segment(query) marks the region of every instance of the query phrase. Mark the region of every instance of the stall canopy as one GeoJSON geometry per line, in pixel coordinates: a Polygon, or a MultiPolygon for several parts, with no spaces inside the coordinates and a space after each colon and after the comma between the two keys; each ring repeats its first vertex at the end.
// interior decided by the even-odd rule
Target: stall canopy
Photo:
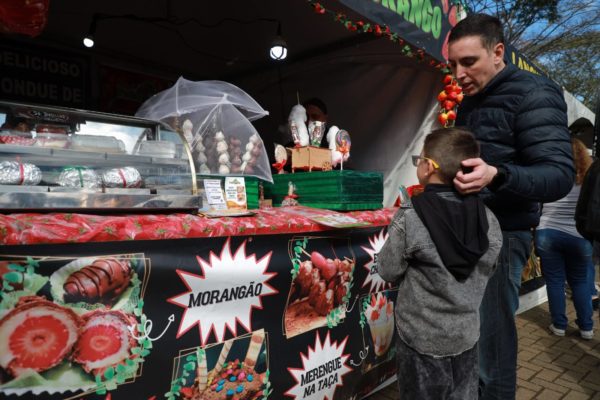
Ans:
{"type": "MultiPolygon", "coordinates": [[[[250,0],[242,2],[198,2],[93,0],[89,2],[65,0],[51,3],[46,29],[34,40],[21,40],[15,45],[0,42],[0,49],[23,59],[40,53],[45,58],[75,55],[64,60],[76,59],[78,68],[101,77],[96,87],[85,88],[85,79],[73,80],[88,103],[78,107],[95,109],[108,104],[141,104],[153,94],[171,86],[179,76],[195,81],[216,79],[232,83],[251,95],[270,115],[254,122],[271,156],[274,143],[287,143],[291,140],[281,129],[293,105],[311,97],[320,97],[328,106],[329,122],[347,130],[352,135],[353,151],[347,168],[381,171],[385,174],[384,205],[393,205],[398,185],[415,183],[416,179],[409,155],[418,152],[423,135],[436,126],[436,97],[443,86],[438,64],[445,59],[444,46],[448,33],[460,13],[455,1],[441,0],[412,1],[404,0],[341,0],[305,1],[250,0]],[[266,50],[279,28],[289,47],[288,60],[278,63],[269,60],[266,50]],[[90,29],[96,20],[94,49],[84,50],[80,40],[90,29]],[[56,49],[51,52],[37,52],[27,47],[43,45],[56,49]],[[167,84],[153,85],[161,77],[167,84]]],[[[45,79],[39,71],[28,72],[21,64],[4,67],[2,79],[13,81],[45,79]]],[[[523,68],[531,64],[511,51],[508,59],[523,68]]],[[[580,110],[573,113],[573,120],[594,120],[580,110]]],[[[576,98],[570,109],[580,109],[576,98]]]]}

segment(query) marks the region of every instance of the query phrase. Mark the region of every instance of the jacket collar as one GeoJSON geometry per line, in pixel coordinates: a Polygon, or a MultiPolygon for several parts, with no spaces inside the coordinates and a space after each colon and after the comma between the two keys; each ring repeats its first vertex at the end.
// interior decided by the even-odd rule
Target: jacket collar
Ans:
{"type": "Polygon", "coordinates": [[[503,69],[496,74],[480,92],[479,94],[484,95],[496,87],[503,82],[510,79],[510,76],[518,69],[515,65],[511,63],[507,63],[503,69]]]}

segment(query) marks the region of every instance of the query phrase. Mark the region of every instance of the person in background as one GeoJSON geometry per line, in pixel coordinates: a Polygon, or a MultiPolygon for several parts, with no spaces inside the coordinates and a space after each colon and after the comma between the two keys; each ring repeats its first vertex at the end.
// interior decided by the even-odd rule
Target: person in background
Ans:
{"type": "Polygon", "coordinates": [[[318,121],[323,123],[323,138],[321,142],[320,147],[327,148],[328,146],[326,135],[328,127],[327,126],[328,117],[326,104],[319,98],[313,97],[303,102],[303,106],[305,107],[308,119],[307,122],[308,127],[311,121],[318,121]]]}
{"type": "MultiPolygon", "coordinates": [[[[582,182],[581,191],[577,204],[575,213],[576,227],[578,232],[589,241],[593,242],[595,263],[600,259],[600,159],[597,158],[592,164],[588,170],[582,182]]],[[[597,308],[598,297],[595,298],[597,308]]],[[[597,290],[595,286],[593,290],[597,290]]]]}
{"type": "Polygon", "coordinates": [[[465,127],[474,133],[481,146],[481,157],[463,161],[465,172],[459,171],[453,183],[460,193],[482,192],[486,205],[496,214],[503,232],[503,246],[497,269],[488,283],[481,307],[481,335],[479,343],[480,383],[480,398],[485,399],[514,399],[516,394],[517,334],[514,316],[518,308],[522,269],[530,253],[532,242],[532,228],[538,224],[540,203],[554,201],[563,197],[572,189],[574,173],[565,102],[560,87],[544,77],[521,70],[505,61],[505,48],[502,24],[497,18],[482,14],[470,14],[451,29],[448,46],[449,64],[465,96],[458,111],[456,125],[465,127]]]}
{"type": "Polygon", "coordinates": [[[314,97],[303,102],[305,108],[307,113],[308,121],[306,122],[314,121],[318,121],[326,123],[328,118],[327,111],[327,107],[323,101],[318,98],[314,97]]]}
{"type": "Polygon", "coordinates": [[[378,255],[379,275],[388,282],[398,282],[399,287],[395,310],[395,321],[398,335],[397,354],[398,369],[397,376],[401,399],[438,400],[450,399],[473,400],[477,398],[478,377],[477,370],[477,342],[479,335],[479,307],[488,279],[492,275],[502,244],[502,235],[498,221],[477,194],[459,195],[451,183],[461,165],[461,160],[479,156],[479,146],[471,132],[450,128],[436,130],[426,136],[421,154],[413,158],[420,184],[425,186],[424,192],[412,198],[413,209],[399,209],[388,228],[389,236],[378,255]]]}
{"type": "Polygon", "coordinates": [[[573,138],[572,143],[576,174],[576,181],[570,192],[563,198],[555,202],[544,204],[539,225],[535,234],[536,255],[540,256],[542,271],[546,284],[551,321],[549,328],[554,335],[564,336],[568,323],[566,314],[565,285],[565,279],[571,288],[573,301],[577,317],[576,322],[581,338],[588,340],[593,339],[592,300],[591,288],[594,288],[594,267],[592,259],[593,248],[591,242],[581,236],[577,231],[574,218],[576,206],[584,176],[592,162],[591,158],[586,147],[580,140],[573,138]]]}

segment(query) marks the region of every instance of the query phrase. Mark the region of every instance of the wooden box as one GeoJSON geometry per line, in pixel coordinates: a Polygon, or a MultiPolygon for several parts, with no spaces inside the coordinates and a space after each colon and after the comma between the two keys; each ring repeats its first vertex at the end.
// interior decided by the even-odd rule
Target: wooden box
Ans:
{"type": "Polygon", "coordinates": [[[329,149],[312,146],[301,147],[291,148],[291,166],[292,172],[299,170],[307,171],[318,170],[326,171],[332,169],[331,161],[331,152],[329,149]]]}

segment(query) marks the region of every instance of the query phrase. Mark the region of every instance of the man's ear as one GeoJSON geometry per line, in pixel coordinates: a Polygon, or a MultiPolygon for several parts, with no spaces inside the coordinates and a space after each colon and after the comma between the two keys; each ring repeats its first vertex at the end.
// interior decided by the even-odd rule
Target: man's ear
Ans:
{"type": "Polygon", "coordinates": [[[501,64],[504,60],[504,57],[505,47],[503,43],[498,43],[494,46],[493,50],[494,58],[494,64],[497,65],[501,64]]]}

